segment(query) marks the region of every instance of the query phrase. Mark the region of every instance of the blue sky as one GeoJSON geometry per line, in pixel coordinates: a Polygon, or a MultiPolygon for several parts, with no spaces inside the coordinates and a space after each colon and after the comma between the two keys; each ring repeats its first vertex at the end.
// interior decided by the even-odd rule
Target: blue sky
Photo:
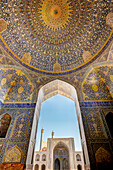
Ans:
{"type": "Polygon", "coordinates": [[[51,138],[52,129],[54,132],[54,138],[66,138],[73,137],[75,142],[75,150],[77,151],[81,150],[81,145],[79,131],[77,119],[76,114],[75,106],[74,102],[70,99],[61,95],[57,95],[53,97],[52,97],[45,101],[41,104],[41,109],[40,116],[37,133],[36,145],[35,150],[39,150],[40,140],[41,133],[41,129],[44,128],[43,141],[47,141],[47,138],[51,138]]]}

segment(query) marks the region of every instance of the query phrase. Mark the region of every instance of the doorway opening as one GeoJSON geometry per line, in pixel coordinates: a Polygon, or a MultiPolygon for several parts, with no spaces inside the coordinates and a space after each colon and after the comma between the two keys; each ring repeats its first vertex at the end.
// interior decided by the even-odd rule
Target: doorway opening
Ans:
{"type": "Polygon", "coordinates": [[[113,119],[113,113],[111,112],[109,112],[106,116],[105,118],[110,132],[112,139],[113,137],[113,125],[112,127],[113,119]]]}
{"type": "Polygon", "coordinates": [[[56,170],[60,170],[60,161],[57,157],[57,159],[55,159],[54,169],[56,170]]]}
{"type": "MultiPolygon", "coordinates": [[[[76,91],[74,87],[67,83],[60,80],[55,80],[43,86],[40,90],[38,96],[38,98],[34,115],[34,119],[33,122],[31,136],[29,146],[27,158],[26,165],[28,164],[28,165],[33,163],[31,158],[33,153],[33,151],[35,147],[35,142],[37,129],[39,120],[40,114],[41,103],[46,100],[58,94],[60,94],[74,101],[76,110],[77,118],[79,126],[80,129],[79,129],[81,133],[80,132],[81,137],[82,149],[84,150],[84,154],[86,162],[86,166],[89,168],[90,166],[88,153],[87,148],[85,136],[84,131],[82,120],[79,104],[76,91]],[[83,147],[84,145],[84,149],[83,147]]],[[[48,166],[47,169],[53,169],[54,166],[52,165],[53,166],[48,166]]],[[[53,153],[51,152],[52,155],[49,156],[53,158],[53,153]]]]}
{"type": "Polygon", "coordinates": [[[65,170],[69,170],[70,169],[69,160],[69,153],[68,149],[63,143],[59,143],[54,149],[53,153],[54,155],[53,156],[54,170],[62,170],[60,169],[65,170]]]}
{"type": "Polygon", "coordinates": [[[68,138],[73,137],[74,139],[74,143],[77,151],[82,151],[80,135],[77,117],[76,113],[75,104],[72,100],[62,95],[60,95],[58,94],[48,99],[41,104],[40,118],[39,120],[37,134],[36,141],[35,150],[38,151],[45,147],[47,147],[47,138],[51,138],[52,137],[52,133],[54,130],[54,138],[68,138]],[[43,137],[42,137],[41,132],[41,130],[43,127],[43,137]],[[43,138],[41,140],[41,137],[43,138]]]}

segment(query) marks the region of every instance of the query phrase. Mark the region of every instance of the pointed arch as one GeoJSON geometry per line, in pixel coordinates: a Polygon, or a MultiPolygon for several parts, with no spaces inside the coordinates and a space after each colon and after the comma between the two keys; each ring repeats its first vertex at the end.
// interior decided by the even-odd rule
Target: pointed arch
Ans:
{"type": "Polygon", "coordinates": [[[41,170],[46,170],[46,166],[44,164],[41,166],[41,170]]]}
{"type": "Polygon", "coordinates": [[[1,117],[0,122],[0,138],[5,138],[9,127],[10,125],[11,120],[11,116],[7,113],[6,113],[1,117]]]}
{"type": "Polygon", "coordinates": [[[109,112],[105,117],[109,130],[112,137],[113,139],[113,113],[111,112],[109,112]]]}
{"type": "Polygon", "coordinates": [[[111,155],[107,150],[102,147],[100,147],[96,152],[95,154],[96,162],[102,162],[106,160],[108,162],[112,161],[111,160],[111,155]]]}
{"type": "Polygon", "coordinates": [[[49,98],[58,94],[60,94],[73,100],[75,103],[76,112],[78,120],[79,127],[81,132],[82,144],[83,145],[84,143],[84,148],[85,152],[84,153],[86,160],[86,165],[89,166],[90,166],[89,157],[87,147],[85,134],[84,129],[82,118],[82,117],[79,104],[76,90],[73,86],[66,82],[57,79],[55,80],[50,82],[45,85],[39,90],[38,97],[35,110],[33,121],[31,135],[29,145],[27,157],[26,164],[31,164],[32,162],[32,158],[34,147],[32,145],[33,141],[35,143],[37,128],[38,122],[40,115],[40,113],[41,103],[49,98]]]}
{"type": "Polygon", "coordinates": [[[40,161],[40,155],[38,153],[35,158],[35,161],[40,161]]]}
{"type": "Polygon", "coordinates": [[[42,161],[46,161],[46,155],[44,153],[42,156],[42,161]]]}
{"type": "Polygon", "coordinates": [[[97,170],[103,170],[110,169],[108,170],[112,169],[112,157],[110,153],[109,154],[109,150],[108,152],[105,148],[101,147],[96,151],[95,155],[96,161],[96,166],[97,170]]]}
{"type": "Polygon", "coordinates": [[[62,166],[63,170],[69,170],[69,160],[66,158],[65,157],[62,161],[62,166]]]}
{"type": "Polygon", "coordinates": [[[79,161],[81,161],[81,157],[78,153],[76,156],[76,160],[79,161]]]}
{"type": "Polygon", "coordinates": [[[54,170],[59,170],[60,169],[60,165],[61,166],[63,170],[69,170],[70,169],[69,154],[69,150],[67,146],[67,145],[62,142],[58,142],[54,148],[53,150],[53,154],[54,166],[54,170]]]}
{"type": "Polygon", "coordinates": [[[9,149],[6,153],[4,158],[4,162],[17,162],[17,163],[21,162],[21,159],[22,155],[21,151],[16,144],[15,146],[9,149]]]}
{"type": "Polygon", "coordinates": [[[39,165],[37,164],[35,164],[35,166],[34,170],[39,170],[39,165]]]}
{"type": "Polygon", "coordinates": [[[75,88],[71,85],[63,81],[59,80],[55,80],[47,84],[42,87],[43,94],[44,96],[43,95],[43,100],[42,102],[48,99],[49,98],[54,96],[58,94],[62,95],[68,98],[69,98],[74,101],[75,97],[75,95],[73,93],[75,92],[75,88]]]}
{"type": "Polygon", "coordinates": [[[57,159],[55,159],[54,168],[54,170],[60,170],[60,161],[57,157],[57,159]]]}
{"type": "Polygon", "coordinates": [[[79,163],[77,166],[77,170],[82,170],[82,167],[79,163]]]}

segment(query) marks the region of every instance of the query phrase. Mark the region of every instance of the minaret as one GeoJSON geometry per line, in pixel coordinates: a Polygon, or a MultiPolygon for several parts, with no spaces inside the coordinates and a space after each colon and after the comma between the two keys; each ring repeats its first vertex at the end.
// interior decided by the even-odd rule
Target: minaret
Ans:
{"type": "Polygon", "coordinates": [[[52,131],[52,139],[54,136],[54,131],[52,131]]]}
{"type": "Polygon", "coordinates": [[[43,137],[44,129],[42,127],[41,131],[41,135],[40,144],[40,150],[42,150],[42,145],[43,137]]]}

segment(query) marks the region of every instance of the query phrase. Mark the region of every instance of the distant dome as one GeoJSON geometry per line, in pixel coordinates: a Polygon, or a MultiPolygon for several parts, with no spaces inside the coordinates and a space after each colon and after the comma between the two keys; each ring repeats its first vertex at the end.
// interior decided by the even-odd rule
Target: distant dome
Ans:
{"type": "Polygon", "coordinates": [[[42,150],[42,151],[46,151],[47,149],[47,147],[43,147],[42,150]]]}

